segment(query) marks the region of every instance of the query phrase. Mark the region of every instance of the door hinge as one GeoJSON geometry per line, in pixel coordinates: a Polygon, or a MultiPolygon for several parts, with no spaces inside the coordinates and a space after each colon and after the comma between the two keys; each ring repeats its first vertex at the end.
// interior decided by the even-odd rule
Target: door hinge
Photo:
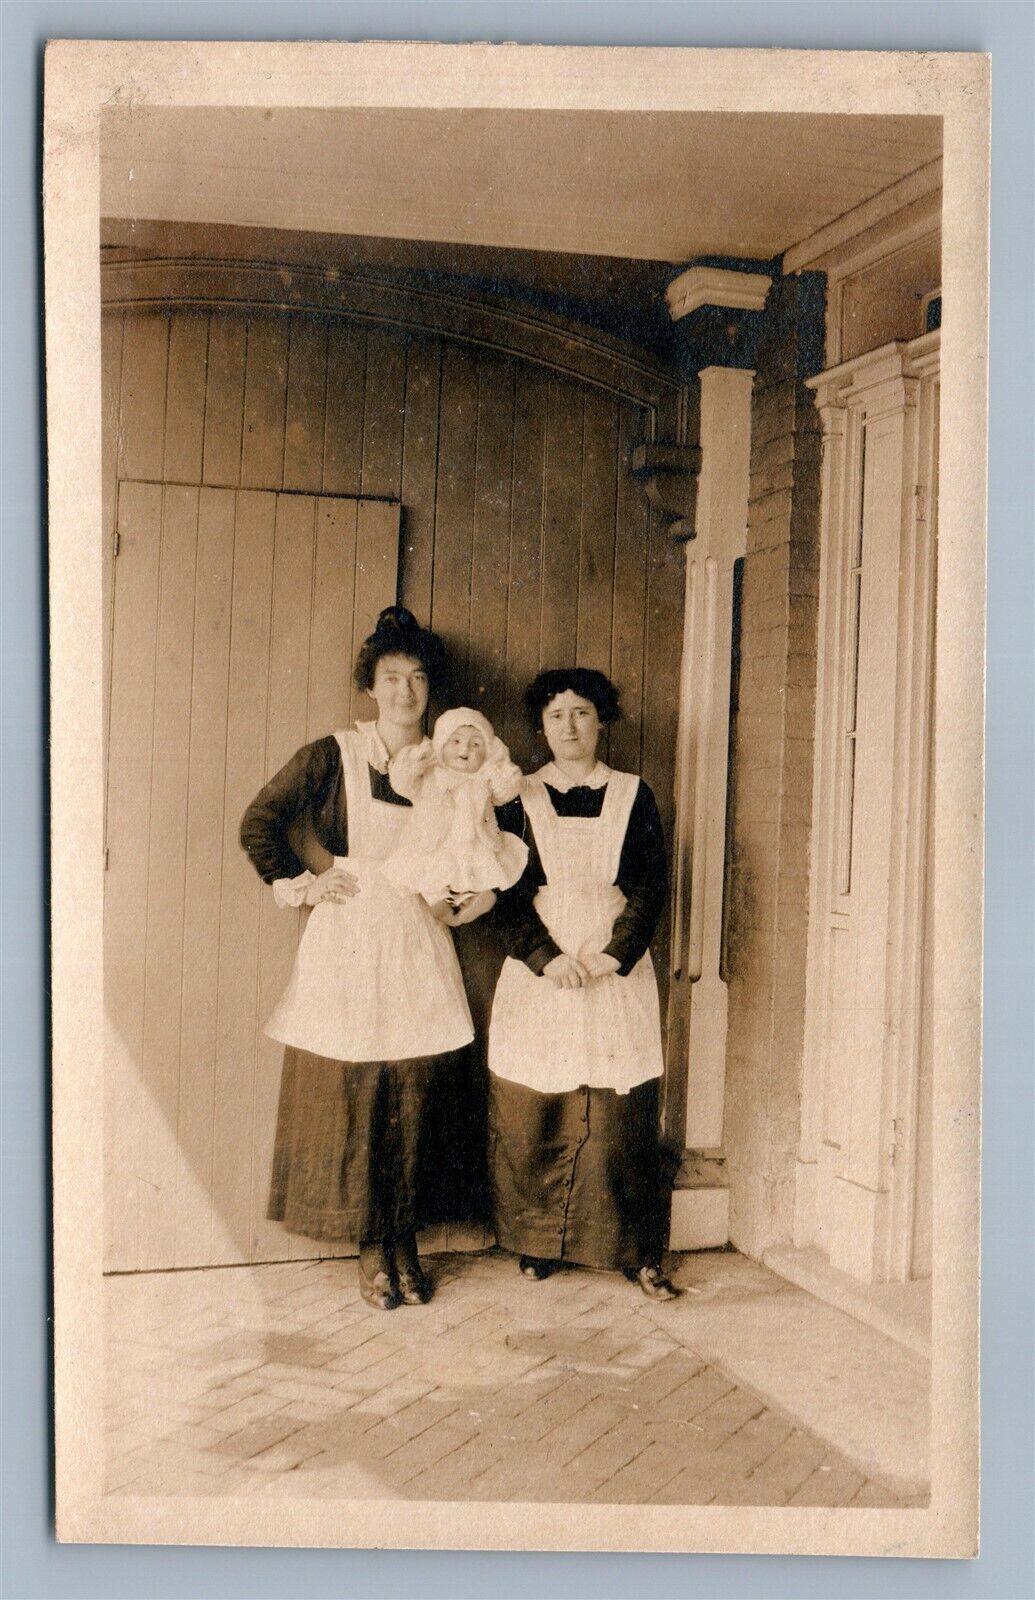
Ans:
{"type": "Polygon", "coordinates": [[[105,846],[103,853],[103,869],[106,873],[109,867],[109,860],[110,852],[109,847],[105,846]]]}
{"type": "Polygon", "coordinates": [[[119,530],[116,528],[113,534],[112,541],[112,551],[113,559],[117,558],[120,552],[121,538],[119,530]]]}

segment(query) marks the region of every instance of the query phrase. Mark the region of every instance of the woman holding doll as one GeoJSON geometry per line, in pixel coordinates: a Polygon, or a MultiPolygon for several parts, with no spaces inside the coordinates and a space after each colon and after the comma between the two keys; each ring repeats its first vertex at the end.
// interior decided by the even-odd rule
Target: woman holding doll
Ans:
{"type": "Polygon", "coordinates": [[[533,728],[544,736],[552,758],[521,788],[530,858],[516,888],[502,895],[494,916],[508,952],[493,1001],[488,1057],[490,1076],[490,1161],[497,1241],[520,1257],[521,1273],[532,1279],[544,1279],[564,1263],[623,1271],[653,1300],[671,1300],[677,1293],[662,1271],[669,1186],[658,1129],[662,1057],[658,992],[648,947],[667,899],[666,854],[657,806],[649,787],[635,774],[613,771],[596,757],[601,728],[619,716],[618,692],[602,672],[576,668],[542,672],[528,689],[527,705],[533,728]]]}
{"type": "Polygon", "coordinates": [[[456,1213],[452,1187],[463,1174],[463,1153],[454,1147],[463,1050],[474,1033],[449,927],[472,921],[491,907],[495,896],[487,890],[433,902],[390,881],[383,870],[412,816],[411,802],[392,787],[389,765],[422,744],[424,711],[445,665],[442,642],[401,607],[383,611],[355,663],[355,682],[377,705],[377,717],[306,745],[268,783],[244,813],[241,845],[280,906],[311,906],[290,982],[265,1030],[285,1046],[268,1215],[294,1232],[325,1240],[351,1240],[359,1246],[359,1286],[365,1300],[383,1309],[426,1302],[433,1291],[417,1255],[416,1234],[421,1227],[456,1213]]]}

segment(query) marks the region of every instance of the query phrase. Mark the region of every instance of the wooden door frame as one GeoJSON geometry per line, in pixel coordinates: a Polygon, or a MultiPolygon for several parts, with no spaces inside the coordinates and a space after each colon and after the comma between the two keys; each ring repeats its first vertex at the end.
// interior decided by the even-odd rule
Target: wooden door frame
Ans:
{"type": "Polygon", "coordinates": [[[816,394],[824,431],[817,708],[801,1130],[796,1171],[795,1246],[825,1248],[833,1265],[867,1282],[902,1281],[910,1276],[917,1169],[916,1105],[923,994],[923,942],[931,797],[936,539],[934,517],[939,336],[936,332],[909,343],[893,343],[807,381],[816,394]],[[840,1174],[851,1191],[854,1226],[839,1225],[821,1196],[823,1147],[822,1106],[825,1089],[831,916],[839,914],[834,880],[840,763],[838,710],[845,687],[839,664],[846,645],[842,609],[848,531],[863,512],[863,435],[869,426],[900,430],[900,568],[893,722],[893,779],[889,797],[887,903],[881,924],[886,945],[882,994],[885,1020],[877,1089],[879,1116],[868,1115],[852,1170],[840,1174]]]}

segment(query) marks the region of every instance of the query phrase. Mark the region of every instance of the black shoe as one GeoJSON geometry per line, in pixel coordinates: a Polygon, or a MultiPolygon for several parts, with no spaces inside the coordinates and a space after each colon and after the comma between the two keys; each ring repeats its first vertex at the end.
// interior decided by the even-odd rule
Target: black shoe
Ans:
{"type": "Polygon", "coordinates": [[[541,1281],[553,1274],[557,1269],[558,1263],[547,1259],[529,1256],[521,1256],[519,1263],[519,1268],[523,1276],[532,1280],[541,1281]]]}
{"type": "Polygon", "coordinates": [[[396,1309],[403,1301],[384,1251],[375,1247],[361,1249],[358,1264],[358,1274],[360,1294],[364,1301],[377,1309],[386,1310],[396,1309]]]}
{"type": "Polygon", "coordinates": [[[419,1263],[414,1271],[400,1269],[398,1275],[398,1287],[403,1303],[407,1305],[422,1305],[428,1303],[434,1294],[431,1282],[419,1263]]]}
{"type": "Polygon", "coordinates": [[[625,1277],[637,1283],[641,1290],[648,1298],[659,1301],[669,1301],[679,1297],[680,1292],[663,1272],[659,1265],[649,1265],[634,1269],[626,1269],[625,1277]]]}
{"type": "Polygon", "coordinates": [[[411,1237],[397,1242],[394,1252],[394,1262],[399,1292],[403,1303],[407,1305],[425,1305],[433,1296],[433,1287],[419,1260],[415,1239],[411,1237]]]}

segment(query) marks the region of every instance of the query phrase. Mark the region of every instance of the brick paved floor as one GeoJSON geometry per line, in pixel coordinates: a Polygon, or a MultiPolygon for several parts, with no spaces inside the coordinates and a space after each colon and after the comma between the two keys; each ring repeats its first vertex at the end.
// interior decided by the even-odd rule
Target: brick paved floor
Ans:
{"type": "Polygon", "coordinates": [[[106,1280],[109,1347],[107,1490],[113,1493],[484,1500],[891,1506],[925,1504],[917,1486],[883,1482],[687,1346],[678,1303],[657,1306],[619,1276],[568,1270],[538,1285],[520,1278],[512,1258],[493,1253],[435,1257],[436,1296],[429,1306],[377,1313],[359,1299],[351,1260],[116,1277],[106,1280]]]}

